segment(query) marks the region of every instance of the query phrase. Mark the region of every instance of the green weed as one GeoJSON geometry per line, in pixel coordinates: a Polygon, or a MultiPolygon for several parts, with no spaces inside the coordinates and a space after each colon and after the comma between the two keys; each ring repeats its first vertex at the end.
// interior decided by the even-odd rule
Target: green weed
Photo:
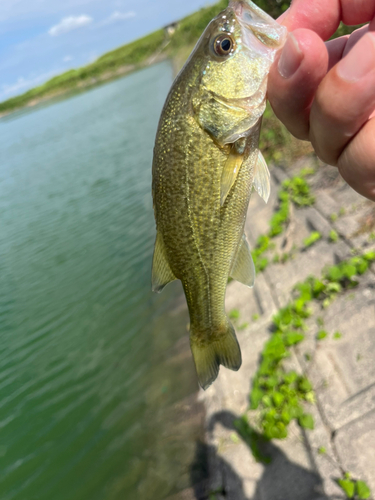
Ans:
{"type": "MultiPolygon", "coordinates": [[[[278,208],[270,220],[270,228],[267,234],[259,237],[252,253],[253,258],[256,269],[259,272],[263,271],[269,264],[268,259],[261,256],[268,250],[272,248],[273,244],[271,240],[283,232],[290,215],[290,204],[293,203],[298,207],[307,206],[313,204],[315,199],[311,192],[309,187],[303,176],[308,174],[312,171],[305,168],[305,173],[284,181],[278,195],[279,203],[278,208]]],[[[284,254],[280,257],[276,254],[273,259],[273,262],[285,261],[292,256],[289,254],[284,254]]]]}
{"type": "Polygon", "coordinates": [[[315,231],[308,236],[308,237],[304,239],[303,243],[304,243],[305,248],[307,248],[311,246],[322,238],[322,236],[319,232],[315,231]]]}
{"type": "Polygon", "coordinates": [[[238,320],[240,317],[240,313],[238,309],[234,309],[229,312],[229,318],[233,320],[238,320]]]}
{"type": "Polygon", "coordinates": [[[356,480],[351,479],[350,473],[345,473],[343,478],[337,480],[338,484],[344,492],[348,499],[365,500],[369,499],[371,496],[371,492],[368,486],[364,481],[356,480]]]}
{"type": "MultiPolygon", "coordinates": [[[[254,377],[250,397],[250,409],[259,411],[259,424],[263,434],[268,439],[276,438],[281,439],[287,437],[289,424],[294,418],[303,428],[312,429],[314,424],[312,416],[304,411],[304,402],[313,403],[315,398],[311,383],[305,376],[299,375],[293,371],[287,372],[283,367],[283,360],[290,356],[291,347],[303,341],[306,328],[305,319],[312,315],[309,306],[312,301],[319,301],[322,305],[326,302],[330,303],[338,293],[357,285],[356,276],[363,273],[367,270],[370,263],[375,261],[375,252],[371,251],[359,256],[353,257],[335,266],[329,267],[323,270],[321,279],[310,277],[295,286],[295,298],[285,307],[280,309],[273,319],[273,333],[265,345],[262,352],[260,365],[254,377]]],[[[316,337],[320,340],[328,336],[326,330],[321,330],[316,337]]]]}
{"type": "Polygon", "coordinates": [[[316,338],[318,339],[316,340],[322,340],[328,336],[328,333],[324,330],[320,330],[317,334],[316,338]]]}
{"type": "Polygon", "coordinates": [[[329,241],[333,243],[338,241],[339,237],[337,232],[333,229],[332,229],[329,234],[329,241]]]}

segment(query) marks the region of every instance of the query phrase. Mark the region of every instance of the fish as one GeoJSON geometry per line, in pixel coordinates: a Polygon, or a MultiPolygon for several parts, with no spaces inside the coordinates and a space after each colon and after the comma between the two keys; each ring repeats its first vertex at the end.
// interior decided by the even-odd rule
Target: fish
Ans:
{"type": "Polygon", "coordinates": [[[172,85],[161,114],[156,136],[152,168],[152,192],[157,233],[152,264],[152,290],[160,293],[168,283],[177,279],[181,281],[188,307],[190,319],[190,345],[200,386],[206,390],[218,376],[220,365],[235,371],[240,368],[242,361],[241,352],[234,328],[225,312],[225,295],[229,277],[251,288],[254,284],[255,269],[244,227],[251,193],[254,189],[267,202],[270,192],[270,174],[258,146],[261,123],[266,104],[267,77],[276,53],[284,44],[287,30],[249,0],[231,0],[227,8],[209,23],[187,61],[172,85]]]}

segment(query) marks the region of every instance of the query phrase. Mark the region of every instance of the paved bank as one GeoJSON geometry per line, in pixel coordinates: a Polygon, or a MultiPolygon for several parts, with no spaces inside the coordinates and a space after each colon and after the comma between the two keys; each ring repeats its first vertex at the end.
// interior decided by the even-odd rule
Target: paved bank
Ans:
{"type": "MultiPolygon", "coordinates": [[[[325,309],[315,304],[313,314],[307,321],[308,329],[305,340],[296,346],[287,362],[288,367],[308,376],[314,387],[317,404],[308,406],[308,411],[314,415],[315,430],[303,430],[294,422],[290,425],[288,439],[272,440],[264,446],[264,453],[273,459],[267,466],[256,462],[248,446],[238,435],[234,422],[239,416],[246,414],[251,425],[256,425],[256,412],[247,410],[251,381],[258,369],[261,351],[269,338],[272,315],[289,302],[294,285],[311,275],[320,276],[325,265],[332,265],[353,255],[354,251],[363,252],[375,248],[375,241],[371,235],[375,230],[375,206],[350,189],[339,177],[336,169],[321,164],[315,174],[308,179],[316,198],[315,206],[293,210],[286,231],[275,239],[276,252],[292,252],[293,257],[284,263],[272,263],[257,276],[255,288],[251,290],[236,282],[229,283],[227,297],[227,311],[238,309],[240,317],[236,325],[244,327],[237,332],[243,354],[243,365],[238,373],[222,369],[216,383],[199,397],[206,407],[206,440],[197,444],[194,486],[177,496],[175,500],[246,500],[295,500],[346,499],[335,481],[349,471],[355,479],[364,480],[375,493],[375,285],[374,266],[360,278],[358,286],[341,294],[325,309]],[[323,237],[308,249],[303,240],[313,231],[318,231],[323,237]],[[315,338],[322,322],[329,335],[320,341],[315,338]],[[339,237],[335,243],[330,241],[331,230],[336,231],[339,237]],[[333,337],[338,330],[340,338],[333,337]]],[[[258,236],[268,232],[269,221],[277,205],[277,195],[284,179],[299,172],[302,167],[316,165],[316,159],[306,158],[286,172],[278,167],[272,168],[272,195],[267,206],[255,193],[250,203],[246,232],[253,248],[258,236]]]]}

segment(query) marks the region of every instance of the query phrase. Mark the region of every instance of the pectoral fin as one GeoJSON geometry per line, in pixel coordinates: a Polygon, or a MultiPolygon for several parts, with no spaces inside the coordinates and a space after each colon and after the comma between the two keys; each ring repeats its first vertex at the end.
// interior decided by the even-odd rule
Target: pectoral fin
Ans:
{"type": "Polygon", "coordinates": [[[156,239],[153,259],[152,274],[152,290],[156,292],[160,293],[167,284],[172,281],[176,279],[171,269],[167,260],[165,248],[163,240],[161,235],[157,233],[156,239]]]}
{"type": "Polygon", "coordinates": [[[232,146],[231,151],[225,164],[223,170],[221,178],[221,186],[220,203],[222,207],[232,187],[235,182],[244,159],[244,148],[240,148],[235,142],[232,146]]]}
{"type": "Polygon", "coordinates": [[[253,184],[254,188],[257,192],[264,200],[267,203],[270,193],[270,174],[265,160],[261,152],[259,150],[257,162],[255,166],[254,179],[253,184]]]}
{"type": "Polygon", "coordinates": [[[243,235],[233,263],[230,275],[232,278],[249,287],[253,287],[255,279],[255,268],[254,264],[248,243],[245,235],[243,235]]]}

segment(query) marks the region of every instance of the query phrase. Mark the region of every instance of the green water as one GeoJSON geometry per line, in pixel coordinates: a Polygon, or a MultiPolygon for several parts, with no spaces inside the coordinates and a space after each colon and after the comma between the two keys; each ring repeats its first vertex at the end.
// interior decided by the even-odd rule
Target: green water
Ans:
{"type": "Polygon", "coordinates": [[[189,485],[189,460],[194,451],[194,429],[176,423],[175,406],[179,400],[193,393],[197,386],[190,356],[174,354],[174,344],[186,334],[187,310],[175,313],[181,294],[178,284],[172,284],[159,297],[150,292],[150,270],[155,233],[150,190],[152,150],[159,114],[172,81],[172,69],[167,62],[58,103],[0,121],[0,466],[0,500],[115,500],[158,500],[189,485]]]}

